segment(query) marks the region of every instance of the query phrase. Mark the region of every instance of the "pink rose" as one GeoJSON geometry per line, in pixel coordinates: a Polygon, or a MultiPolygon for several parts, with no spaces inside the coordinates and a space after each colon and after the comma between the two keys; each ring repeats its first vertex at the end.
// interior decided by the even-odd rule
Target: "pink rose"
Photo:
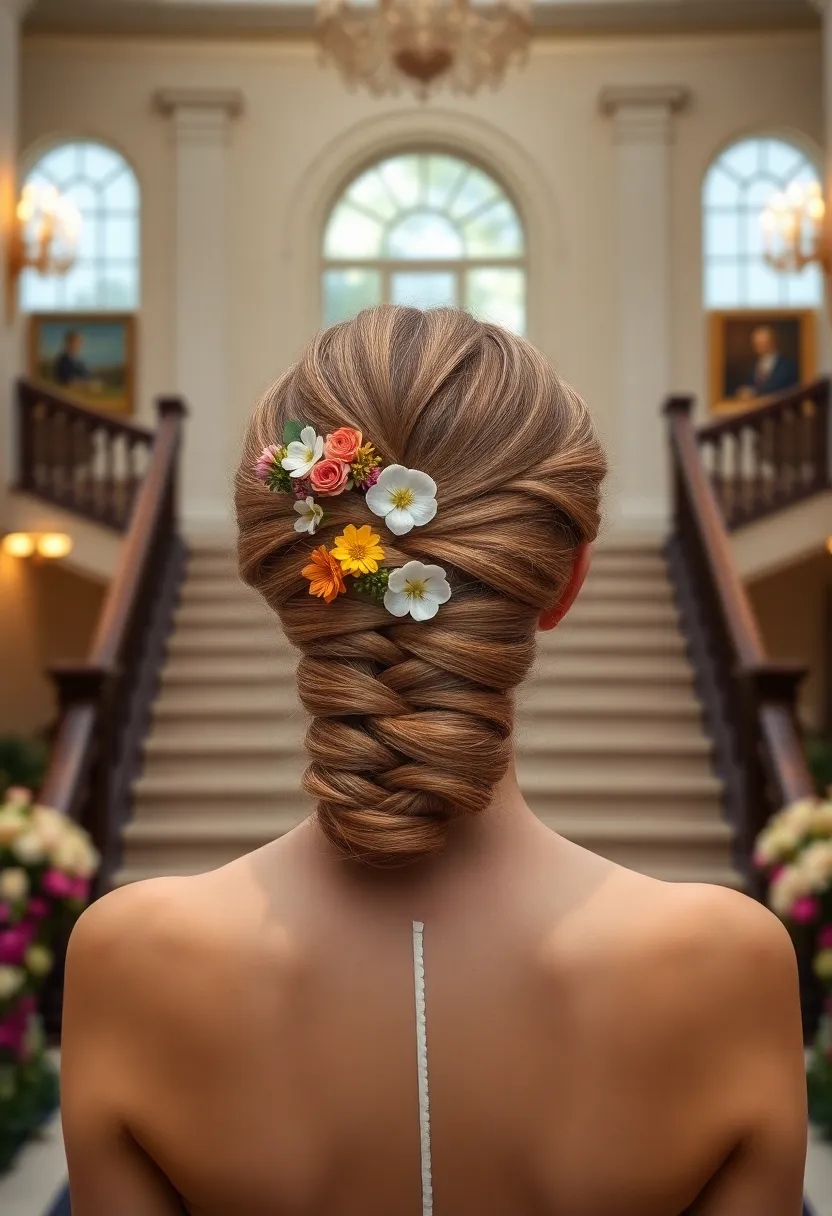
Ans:
{"type": "Polygon", "coordinates": [[[18,1059],[22,1057],[25,1043],[26,1031],[26,1021],[10,1013],[0,1024],[0,1048],[7,1048],[18,1059]]]}
{"type": "Polygon", "coordinates": [[[29,899],[27,906],[27,914],[35,919],[41,919],[49,914],[50,906],[48,902],[40,897],[35,896],[29,899]]]}
{"type": "Polygon", "coordinates": [[[783,864],[778,864],[771,868],[770,878],[773,883],[777,878],[787,867],[783,864]]]}
{"type": "Polygon", "coordinates": [[[42,878],[41,885],[44,891],[55,898],[63,899],[72,897],[74,889],[74,879],[65,874],[61,871],[53,868],[47,871],[42,878]]]}
{"type": "Polygon", "coordinates": [[[358,450],[362,443],[362,433],[349,427],[343,426],[325,437],[324,453],[326,458],[350,464],[354,461],[358,450]]]}
{"type": "Polygon", "coordinates": [[[819,948],[826,949],[832,948],[832,925],[826,925],[821,928],[818,937],[818,942],[819,948]]]}
{"type": "Polygon", "coordinates": [[[350,466],[337,459],[326,459],[317,463],[312,469],[309,476],[310,485],[314,493],[324,496],[331,496],[340,495],[345,488],[350,475],[350,466]]]}
{"type": "Polygon", "coordinates": [[[796,899],[789,912],[789,917],[798,924],[806,924],[815,919],[820,912],[820,904],[818,900],[810,895],[796,899]]]}
{"type": "Polygon", "coordinates": [[[0,964],[11,965],[19,965],[22,961],[26,951],[34,935],[34,925],[30,922],[24,922],[0,932],[0,964]]]}
{"type": "Polygon", "coordinates": [[[74,887],[71,897],[77,900],[82,901],[86,900],[89,894],[90,882],[87,878],[77,877],[72,880],[74,887]]]}

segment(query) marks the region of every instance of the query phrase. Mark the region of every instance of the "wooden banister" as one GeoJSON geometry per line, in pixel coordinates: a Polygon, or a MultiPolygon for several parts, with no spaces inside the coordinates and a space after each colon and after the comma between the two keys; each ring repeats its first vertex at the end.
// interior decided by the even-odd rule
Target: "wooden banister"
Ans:
{"type": "Polygon", "coordinates": [[[696,435],[705,468],[714,487],[721,513],[729,530],[753,521],[826,490],[832,486],[830,442],[830,383],[827,377],[771,397],[759,404],[737,411],[700,427],[696,435]]]}
{"type": "Polygon", "coordinates": [[[147,473],[155,433],[127,419],[83,407],[63,395],[35,382],[22,379],[17,382],[17,489],[32,494],[122,533],[127,528],[135,496],[147,473]]]}
{"type": "Polygon", "coordinates": [[[797,692],[804,668],[770,662],[745,589],[736,567],[715,486],[703,463],[700,445],[691,420],[693,399],[676,396],[665,402],[664,411],[668,424],[673,490],[673,526],[668,548],[668,557],[708,723],[715,744],[716,764],[726,786],[726,810],[735,829],[736,860],[752,892],[760,894],[761,883],[752,863],[753,842],[770,815],[786,803],[814,792],[795,715],[797,692]]]}

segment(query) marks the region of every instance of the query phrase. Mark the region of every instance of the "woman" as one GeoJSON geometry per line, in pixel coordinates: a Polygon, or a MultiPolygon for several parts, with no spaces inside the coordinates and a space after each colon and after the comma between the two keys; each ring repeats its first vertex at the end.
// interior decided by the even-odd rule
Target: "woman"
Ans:
{"type": "Polygon", "coordinates": [[[596,534],[605,463],[587,408],[527,342],[458,311],[384,307],[322,333],[259,406],[249,424],[236,489],[241,574],[268,601],[299,651],[298,692],[311,718],[305,787],[318,811],[288,835],[220,869],[197,877],[156,879],[112,892],[84,914],[73,935],[67,966],[62,1109],[75,1216],[238,1216],[677,1216],[799,1216],[805,1146],[805,1094],[795,960],[786,932],[763,907],[730,889],[655,881],[589,853],[548,830],[522,801],[512,762],[512,693],[532,665],[536,630],[556,627],[580,591],[596,534]]]}

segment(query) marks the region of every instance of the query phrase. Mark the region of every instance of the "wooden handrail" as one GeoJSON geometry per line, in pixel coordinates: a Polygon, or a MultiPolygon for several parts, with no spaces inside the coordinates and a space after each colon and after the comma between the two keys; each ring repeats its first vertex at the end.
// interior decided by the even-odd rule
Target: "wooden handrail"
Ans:
{"type": "Polygon", "coordinates": [[[706,471],[713,485],[721,514],[727,527],[731,530],[830,489],[832,482],[830,443],[830,384],[827,377],[765,399],[759,403],[698,428],[697,439],[706,471]]]}
{"type": "Polygon", "coordinates": [[[148,471],[150,453],[155,441],[151,430],[118,416],[80,406],[64,395],[35,382],[22,379],[17,382],[17,479],[15,488],[35,495],[68,510],[121,532],[128,526],[135,497],[148,471]]]}
{"type": "Polygon", "coordinates": [[[691,421],[693,398],[674,396],[663,405],[668,424],[673,485],[673,527],[668,548],[668,558],[709,727],[714,740],[717,766],[726,788],[726,809],[736,832],[736,859],[752,892],[760,893],[761,884],[752,862],[754,841],[771,813],[784,804],[812,793],[814,785],[805,760],[795,709],[798,686],[805,672],[800,666],[775,663],[768,660],[751,605],[736,566],[714,486],[703,464],[699,443],[691,421]]]}

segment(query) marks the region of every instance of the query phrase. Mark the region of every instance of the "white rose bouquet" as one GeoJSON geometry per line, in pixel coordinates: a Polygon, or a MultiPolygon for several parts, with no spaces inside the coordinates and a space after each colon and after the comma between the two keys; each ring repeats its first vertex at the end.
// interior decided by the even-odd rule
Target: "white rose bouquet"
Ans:
{"type": "Polygon", "coordinates": [[[85,831],[56,810],[35,804],[29,790],[11,787],[0,799],[0,1172],[9,1168],[18,1150],[57,1103],[57,1076],[45,1055],[37,995],[54,962],[53,948],[56,938],[63,937],[88,900],[91,881],[100,860],[85,831]]]}
{"type": "Polygon", "coordinates": [[[806,798],[793,803],[773,817],[757,838],[754,854],[755,865],[769,878],[768,902],[772,909],[789,928],[794,938],[810,953],[814,972],[827,994],[817,1034],[810,1053],[807,1074],[810,1118],[828,1135],[832,1135],[832,793],[831,789],[825,798],[806,798]]]}

